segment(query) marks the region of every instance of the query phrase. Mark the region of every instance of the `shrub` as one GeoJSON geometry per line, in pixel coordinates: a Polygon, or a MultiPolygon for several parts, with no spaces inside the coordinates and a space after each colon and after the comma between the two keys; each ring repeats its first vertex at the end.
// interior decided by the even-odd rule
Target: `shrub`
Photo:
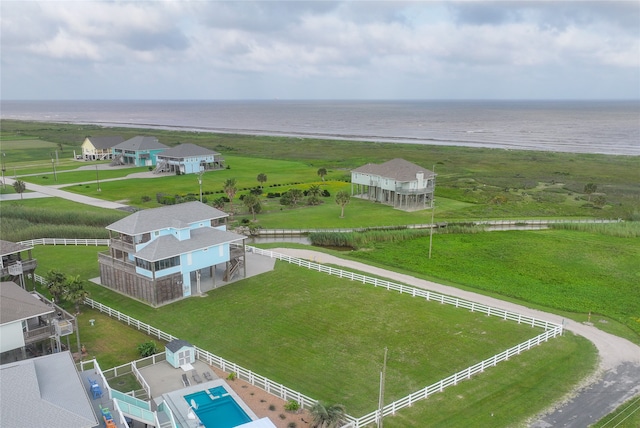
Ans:
{"type": "Polygon", "coordinates": [[[150,196],[146,195],[144,195],[141,197],[141,201],[144,202],[149,202],[151,200],[150,196]]]}
{"type": "Polygon", "coordinates": [[[296,428],[297,426],[296,422],[292,422],[294,421],[288,423],[287,428],[296,428]]]}
{"type": "Polygon", "coordinates": [[[141,357],[145,358],[155,354],[156,352],[157,354],[157,346],[155,342],[150,340],[142,343],[137,346],[137,349],[140,353],[141,357]]]}
{"type": "Polygon", "coordinates": [[[227,380],[234,381],[237,377],[235,372],[230,372],[228,376],[227,375],[227,380]]]}
{"type": "Polygon", "coordinates": [[[295,412],[299,410],[300,409],[300,405],[297,401],[293,400],[289,400],[284,406],[284,408],[286,411],[295,412]]]}
{"type": "Polygon", "coordinates": [[[276,410],[276,406],[272,404],[270,404],[268,408],[270,409],[268,410],[274,411],[276,410]]]}

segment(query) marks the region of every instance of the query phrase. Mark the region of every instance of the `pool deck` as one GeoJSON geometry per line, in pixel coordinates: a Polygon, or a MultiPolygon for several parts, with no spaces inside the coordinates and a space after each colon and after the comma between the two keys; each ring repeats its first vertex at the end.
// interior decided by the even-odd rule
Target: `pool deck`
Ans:
{"type": "Polygon", "coordinates": [[[175,368],[166,361],[162,361],[152,365],[141,368],[139,370],[142,376],[149,386],[152,399],[158,398],[167,393],[175,391],[204,385],[207,381],[202,373],[209,372],[214,380],[218,378],[215,372],[205,363],[197,360],[190,366],[196,371],[203,383],[199,384],[194,380],[191,369],[185,371],[180,368],[175,368]],[[182,378],[182,374],[186,374],[188,380],[191,386],[185,388],[182,378]]]}

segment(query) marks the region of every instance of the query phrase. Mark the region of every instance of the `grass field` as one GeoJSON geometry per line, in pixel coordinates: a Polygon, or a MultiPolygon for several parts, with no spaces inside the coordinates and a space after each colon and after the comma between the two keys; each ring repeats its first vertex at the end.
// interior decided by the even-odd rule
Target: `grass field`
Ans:
{"type": "MultiPolygon", "coordinates": [[[[389,347],[386,394],[388,403],[536,334],[537,330],[447,306],[373,288],[279,262],[276,271],[242,281],[210,292],[207,298],[190,299],[156,310],[97,286],[90,286],[94,298],[168,332],[316,398],[332,402],[343,402],[354,416],[374,410],[383,347],[389,347]],[[193,329],[204,319],[207,327],[193,329]]],[[[553,340],[482,375],[475,381],[464,383],[451,390],[468,398],[472,411],[499,411],[514,406],[501,416],[510,422],[530,416],[548,403],[549,394],[559,397],[573,382],[592,369],[595,359],[594,349],[583,339],[569,336],[553,340]],[[487,402],[488,393],[503,400],[502,409],[488,410],[495,402],[487,402]],[[544,390],[546,400],[539,400],[533,408],[529,401],[544,390]],[[541,372],[539,365],[543,359],[550,367],[541,372]],[[488,388],[487,384],[497,384],[495,388],[488,388]]],[[[434,397],[388,420],[391,426],[413,426],[441,411],[459,420],[454,426],[463,426],[476,416],[434,397]],[[414,421],[412,425],[406,425],[406,417],[414,421]]],[[[38,247],[35,255],[53,266],[68,259],[85,260],[72,273],[93,276],[98,268],[88,262],[99,249],[38,247]]],[[[89,315],[97,321],[95,327],[87,327],[82,319],[81,339],[91,352],[101,348],[102,328],[110,332],[112,321],[94,317],[94,312],[85,310],[84,319],[89,315]]],[[[119,363],[114,355],[107,353],[98,361],[106,367],[119,363]]],[[[122,343],[125,359],[141,338],[132,338],[128,345],[122,343]]]]}

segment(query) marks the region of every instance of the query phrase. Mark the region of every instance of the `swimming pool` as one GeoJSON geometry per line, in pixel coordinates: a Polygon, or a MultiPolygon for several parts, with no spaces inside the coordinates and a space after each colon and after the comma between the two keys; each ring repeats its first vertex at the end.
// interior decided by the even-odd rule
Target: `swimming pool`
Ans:
{"type": "Polygon", "coordinates": [[[193,407],[196,414],[205,427],[214,428],[233,428],[251,421],[251,419],[222,385],[217,387],[212,388],[187,395],[183,397],[189,405],[193,407]]]}

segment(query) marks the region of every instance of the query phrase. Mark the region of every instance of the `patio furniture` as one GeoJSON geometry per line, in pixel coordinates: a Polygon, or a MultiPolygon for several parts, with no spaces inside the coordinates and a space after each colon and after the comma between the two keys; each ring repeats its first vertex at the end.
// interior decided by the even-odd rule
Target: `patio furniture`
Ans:
{"type": "Polygon", "coordinates": [[[182,379],[184,387],[186,387],[190,386],[190,383],[185,373],[182,374],[182,379]]]}
{"type": "Polygon", "coordinates": [[[90,387],[93,398],[94,399],[102,397],[103,392],[102,392],[101,388],[98,383],[95,380],[89,379],[90,387]]]}
{"type": "Polygon", "coordinates": [[[213,378],[210,372],[203,372],[203,375],[207,381],[212,381],[213,379],[213,378]]]}
{"type": "Polygon", "coordinates": [[[202,380],[199,375],[194,369],[192,372],[192,377],[194,381],[198,384],[202,383],[202,380]]]}

